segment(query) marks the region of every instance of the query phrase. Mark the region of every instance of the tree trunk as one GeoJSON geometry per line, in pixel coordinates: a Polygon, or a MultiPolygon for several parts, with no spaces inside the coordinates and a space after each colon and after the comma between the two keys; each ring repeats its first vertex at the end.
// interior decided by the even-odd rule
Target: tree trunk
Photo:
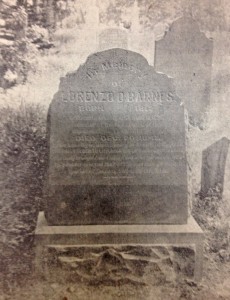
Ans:
{"type": "Polygon", "coordinates": [[[55,28],[56,15],[55,12],[55,4],[53,0],[47,0],[47,6],[46,10],[47,20],[47,24],[49,28],[55,28]]]}

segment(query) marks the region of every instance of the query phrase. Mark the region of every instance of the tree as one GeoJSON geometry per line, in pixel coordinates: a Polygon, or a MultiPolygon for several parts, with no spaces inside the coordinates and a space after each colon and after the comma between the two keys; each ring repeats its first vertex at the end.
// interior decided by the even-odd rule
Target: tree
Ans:
{"type": "Polygon", "coordinates": [[[17,0],[17,1],[16,5],[19,6],[23,6],[25,9],[27,6],[27,0],[17,0]]]}

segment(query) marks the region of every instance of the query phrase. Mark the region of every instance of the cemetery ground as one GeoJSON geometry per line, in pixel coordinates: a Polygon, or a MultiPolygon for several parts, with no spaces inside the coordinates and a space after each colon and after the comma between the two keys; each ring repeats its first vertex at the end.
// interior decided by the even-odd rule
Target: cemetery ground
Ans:
{"type": "MultiPolygon", "coordinates": [[[[34,270],[34,233],[38,211],[43,208],[42,190],[45,177],[47,151],[46,134],[46,115],[44,109],[36,105],[24,105],[17,109],[9,108],[2,108],[1,113],[2,118],[1,125],[2,134],[1,139],[2,159],[0,191],[0,210],[1,252],[0,256],[1,274],[1,294],[0,299],[69,299],[167,299],[230,299],[230,281],[229,277],[230,269],[230,260],[228,238],[228,214],[227,203],[222,200],[218,188],[211,191],[207,197],[203,199],[198,195],[194,195],[193,208],[193,215],[205,233],[204,272],[201,284],[197,284],[191,280],[178,279],[177,281],[142,284],[131,280],[118,280],[91,282],[81,278],[66,283],[50,281],[35,275],[34,270]]],[[[151,274],[144,275],[151,278],[151,274]]]]}

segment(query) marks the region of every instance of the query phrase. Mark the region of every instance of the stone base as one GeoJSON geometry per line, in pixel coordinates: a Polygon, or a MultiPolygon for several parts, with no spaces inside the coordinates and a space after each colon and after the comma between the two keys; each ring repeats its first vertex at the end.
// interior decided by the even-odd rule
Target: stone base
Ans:
{"type": "Polygon", "coordinates": [[[127,245],[138,246],[165,245],[188,246],[194,246],[195,250],[194,280],[198,282],[202,279],[203,259],[203,232],[191,215],[189,218],[187,224],[181,225],[90,225],[68,226],[48,226],[43,212],[40,212],[38,218],[37,227],[35,233],[36,261],[36,271],[42,274],[44,273],[44,262],[46,258],[45,252],[45,248],[55,246],[91,247],[94,246],[123,246],[127,245]]]}

